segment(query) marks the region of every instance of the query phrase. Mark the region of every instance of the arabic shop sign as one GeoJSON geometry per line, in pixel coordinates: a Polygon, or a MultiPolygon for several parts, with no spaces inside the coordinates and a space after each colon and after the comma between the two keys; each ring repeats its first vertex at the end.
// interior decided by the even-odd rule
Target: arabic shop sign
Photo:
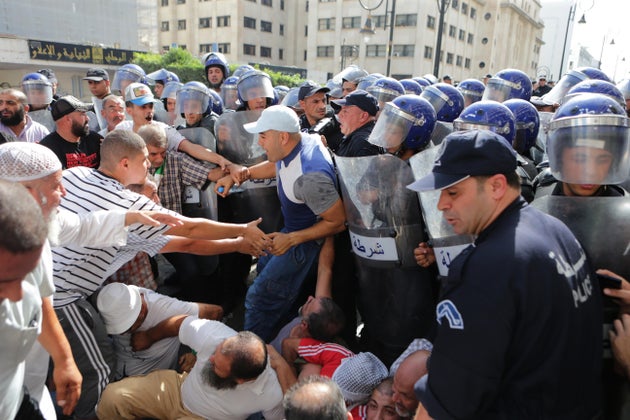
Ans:
{"type": "Polygon", "coordinates": [[[61,61],[79,63],[103,64],[120,65],[130,63],[133,59],[135,51],[109,48],[104,48],[96,46],[91,46],[71,44],[34,40],[28,40],[29,53],[30,59],[53,61],[61,61]]]}

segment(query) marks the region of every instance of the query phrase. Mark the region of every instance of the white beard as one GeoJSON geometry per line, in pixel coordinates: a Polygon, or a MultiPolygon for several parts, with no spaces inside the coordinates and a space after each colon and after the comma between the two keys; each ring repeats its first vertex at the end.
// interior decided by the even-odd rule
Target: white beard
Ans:
{"type": "Polygon", "coordinates": [[[52,247],[59,245],[59,237],[61,229],[58,219],[58,211],[53,211],[49,217],[48,224],[48,239],[52,247]]]}

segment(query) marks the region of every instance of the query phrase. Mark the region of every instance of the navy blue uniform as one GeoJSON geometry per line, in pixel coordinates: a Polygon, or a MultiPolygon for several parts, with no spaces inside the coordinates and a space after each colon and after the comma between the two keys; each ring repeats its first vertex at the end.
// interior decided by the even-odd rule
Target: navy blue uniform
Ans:
{"type": "Polygon", "coordinates": [[[521,197],[512,203],[476,240],[453,261],[436,310],[439,325],[434,350],[429,361],[429,373],[416,384],[416,394],[431,416],[438,419],[592,419],[600,410],[601,336],[601,302],[597,281],[583,250],[569,229],[556,219],[528,206],[521,197]]]}

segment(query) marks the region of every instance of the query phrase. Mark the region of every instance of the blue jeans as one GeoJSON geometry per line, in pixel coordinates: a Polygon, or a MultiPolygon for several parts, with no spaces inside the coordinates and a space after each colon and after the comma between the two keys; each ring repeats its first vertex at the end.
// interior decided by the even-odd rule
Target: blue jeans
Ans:
{"type": "Polygon", "coordinates": [[[291,248],[284,254],[280,256],[274,256],[270,255],[260,258],[257,267],[258,275],[248,290],[245,301],[245,312],[244,329],[255,333],[268,343],[272,339],[280,321],[283,320],[296,300],[303,282],[319,255],[320,246],[314,240],[291,248]]]}

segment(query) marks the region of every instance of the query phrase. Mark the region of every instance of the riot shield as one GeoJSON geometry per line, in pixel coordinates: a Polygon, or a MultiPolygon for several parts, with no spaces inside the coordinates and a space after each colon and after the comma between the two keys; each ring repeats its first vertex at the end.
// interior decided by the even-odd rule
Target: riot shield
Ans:
{"type": "MultiPolygon", "coordinates": [[[[218,220],[217,201],[217,196],[211,185],[203,190],[199,190],[192,186],[186,186],[182,197],[183,215],[190,217],[202,217],[215,220],[218,220]]],[[[178,131],[187,139],[193,143],[197,144],[216,152],[216,140],[213,134],[209,130],[202,128],[186,128],[178,131]]]]}
{"type": "Polygon", "coordinates": [[[94,107],[93,113],[96,119],[97,124],[99,128],[99,130],[93,130],[95,131],[99,131],[104,128],[106,128],[108,124],[106,120],[103,116],[101,110],[102,112],[102,108],[103,100],[92,96],[91,101],[94,107]]]}
{"type": "Polygon", "coordinates": [[[554,196],[549,195],[535,200],[531,204],[542,211],[559,219],[567,225],[581,244],[595,269],[600,268],[605,268],[617,273],[625,278],[630,280],[630,223],[630,198],[622,197],[576,197],[554,196]]]}
{"type": "MultiPolygon", "coordinates": [[[[429,191],[427,192],[418,193],[422,212],[429,236],[434,249],[436,261],[440,275],[446,277],[448,274],[448,269],[453,259],[465,248],[472,243],[474,239],[472,235],[459,235],[454,232],[452,228],[445,220],[442,216],[442,212],[438,210],[437,206],[440,195],[440,191],[429,191]]],[[[412,169],[414,178],[419,179],[431,172],[439,147],[434,147],[425,150],[411,157],[409,161],[412,169]]]]}
{"type": "Polygon", "coordinates": [[[413,256],[413,249],[421,242],[424,235],[421,216],[417,198],[411,190],[404,187],[414,180],[410,167],[403,161],[393,155],[378,155],[376,156],[345,158],[336,156],[335,160],[337,165],[353,251],[358,258],[359,263],[377,267],[413,267],[417,265],[413,256]]]}
{"type": "Polygon", "coordinates": [[[449,122],[437,121],[434,129],[431,135],[431,141],[435,146],[439,145],[446,136],[454,131],[453,124],[449,122]]]}
{"type": "MultiPolygon", "coordinates": [[[[220,205],[221,220],[237,223],[248,222],[259,217],[264,217],[260,227],[265,232],[279,231],[283,224],[281,209],[276,188],[276,178],[259,180],[250,180],[232,188],[229,195],[224,199],[220,205]]],[[[232,162],[244,166],[251,166],[266,160],[266,154],[264,150],[258,143],[258,134],[248,133],[242,125],[255,121],[259,118],[262,111],[240,111],[222,114],[215,123],[215,134],[217,141],[217,152],[232,162]]]]}
{"type": "Polygon", "coordinates": [[[32,111],[28,112],[28,116],[34,121],[39,123],[43,125],[51,132],[56,131],[56,124],[53,118],[50,110],[46,109],[40,109],[42,110],[32,111]]]}

